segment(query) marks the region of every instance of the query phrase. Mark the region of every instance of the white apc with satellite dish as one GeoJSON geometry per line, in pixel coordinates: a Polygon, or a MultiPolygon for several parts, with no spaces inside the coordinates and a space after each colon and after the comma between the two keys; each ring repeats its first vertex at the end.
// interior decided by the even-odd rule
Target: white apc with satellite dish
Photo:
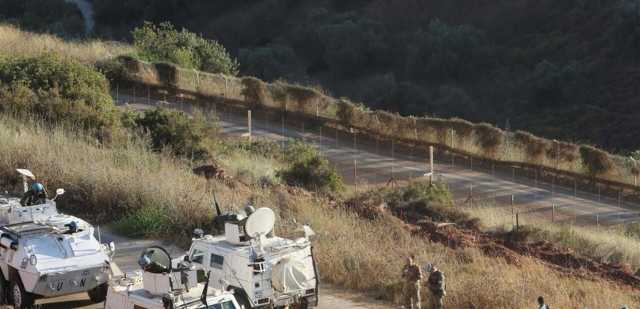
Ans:
{"type": "Polygon", "coordinates": [[[309,238],[313,233],[310,227],[304,226],[305,237],[293,240],[275,236],[273,232],[276,216],[270,208],[260,208],[254,211],[253,206],[248,206],[244,214],[222,214],[214,195],[214,200],[218,216],[215,221],[218,230],[224,229],[224,235],[214,236],[204,234],[202,230],[196,230],[190,249],[182,259],[196,265],[201,269],[200,278],[205,273],[210,272],[210,283],[212,287],[224,290],[233,291],[238,301],[245,309],[258,308],[284,308],[291,305],[304,309],[318,306],[318,273],[311,242],[309,238]]]}
{"type": "Polygon", "coordinates": [[[191,263],[183,261],[173,263],[171,257],[165,249],[153,246],[144,250],[138,261],[143,271],[129,276],[125,274],[112,278],[106,301],[105,309],[136,309],[140,308],[149,309],[241,309],[234,296],[231,292],[210,288],[206,279],[201,282],[197,282],[197,272],[191,263]]]}

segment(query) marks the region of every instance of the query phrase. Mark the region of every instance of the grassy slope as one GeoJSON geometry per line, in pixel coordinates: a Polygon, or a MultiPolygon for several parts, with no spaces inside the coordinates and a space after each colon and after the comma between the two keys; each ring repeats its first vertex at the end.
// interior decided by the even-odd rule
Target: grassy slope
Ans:
{"type": "Polygon", "coordinates": [[[501,260],[485,257],[476,250],[453,251],[410,235],[402,223],[390,216],[374,221],[363,220],[353,214],[331,207],[328,201],[300,190],[278,185],[262,188],[235,183],[233,188],[217,182],[209,183],[191,174],[189,163],[176,160],[166,155],[150,153],[138,141],[115,148],[106,148],[91,144],[81,136],[60,128],[50,130],[31,123],[25,124],[3,116],[0,120],[0,160],[1,180],[7,185],[7,180],[15,179],[12,169],[19,166],[31,168],[46,181],[49,187],[65,187],[69,193],[60,203],[65,210],[92,214],[95,220],[106,222],[119,218],[137,208],[150,207],[157,210],[168,223],[155,231],[161,238],[170,236],[185,239],[191,229],[197,226],[207,226],[213,214],[209,206],[211,185],[215,186],[223,206],[240,205],[252,195],[260,205],[273,207],[280,215],[279,233],[294,234],[291,218],[301,222],[309,222],[317,230],[316,251],[324,280],[358,290],[372,292],[386,298],[397,297],[400,291],[399,276],[403,255],[416,251],[421,261],[433,261],[445,271],[449,279],[447,305],[453,308],[463,308],[474,302],[479,308],[517,308],[531,306],[535,295],[544,295],[557,307],[572,307],[579,304],[595,308],[613,308],[622,303],[639,303],[630,290],[607,283],[581,280],[560,275],[532,260],[524,259],[521,268],[508,265],[501,260]]]}
{"type": "MultiPolygon", "coordinates": [[[[522,224],[534,227],[538,229],[528,237],[532,240],[547,241],[571,250],[581,255],[588,256],[600,261],[614,263],[623,263],[628,264],[634,269],[640,269],[640,240],[636,238],[627,236],[621,227],[602,227],[598,229],[590,227],[573,226],[569,224],[552,224],[548,220],[533,216],[521,217],[522,224]]],[[[510,210],[498,207],[485,206],[474,208],[461,208],[472,216],[480,219],[484,228],[491,230],[499,229],[510,230],[513,220],[510,210]]]]}
{"type": "Polygon", "coordinates": [[[94,64],[99,61],[113,58],[119,55],[133,53],[133,48],[129,45],[116,42],[92,41],[69,42],[52,35],[31,33],[19,29],[14,26],[0,24],[0,54],[17,55],[36,55],[45,52],[53,52],[76,59],[86,64],[94,64]]]}

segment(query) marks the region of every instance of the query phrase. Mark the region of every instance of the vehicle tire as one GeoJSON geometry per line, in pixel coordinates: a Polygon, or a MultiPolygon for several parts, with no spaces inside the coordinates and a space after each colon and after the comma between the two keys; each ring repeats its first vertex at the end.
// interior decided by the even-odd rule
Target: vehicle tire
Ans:
{"type": "Polygon", "coordinates": [[[25,291],[24,287],[21,281],[18,278],[18,280],[11,282],[11,299],[13,303],[15,309],[28,309],[33,307],[34,302],[34,298],[32,294],[25,291]]]}
{"type": "Polygon", "coordinates": [[[105,301],[107,296],[108,290],[108,284],[104,283],[88,291],[88,295],[90,299],[93,303],[100,303],[105,301]]]}
{"type": "Polygon", "coordinates": [[[0,305],[5,305],[9,303],[8,299],[9,297],[9,283],[7,282],[2,274],[0,274],[0,305]]]}

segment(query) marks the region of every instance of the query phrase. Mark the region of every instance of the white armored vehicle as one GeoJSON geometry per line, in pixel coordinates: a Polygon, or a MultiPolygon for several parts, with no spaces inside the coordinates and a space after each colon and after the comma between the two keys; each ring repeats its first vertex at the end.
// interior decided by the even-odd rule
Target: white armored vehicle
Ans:
{"type": "Polygon", "coordinates": [[[261,208],[256,211],[249,205],[245,214],[221,214],[219,206],[216,201],[217,219],[222,218],[225,233],[221,236],[203,235],[202,230],[196,230],[188,255],[183,259],[198,265],[206,272],[210,271],[210,284],[215,288],[233,291],[239,303],[246,308],[283,308],[290,305],[295,305],[299,308],[315,307],[318,303],[318,274],[309,237],[312,233],[311,229],[305,226],[305,237],[294,240],[273,236],[275,214],[270,208],[261,208]]]}
{"type": "Polygon", "coordinates": [[[110,256],[113,251],[113,243],[109,246],[101,245],[94,236],[94,229],[89,224],[75,217],[60,215],[50,218],[49,222],[26,222],[7,225],[0,227],[0,299],[2,303],[13,304],[16,309],[28,308],[32,306],[36,298],[55,297],[68,294],[87,292],[93,302],[100,302],[105,300],[110,272],[110,256]]]}
{"type": "Polygon", "coordinates": [[[151,309],[241,309],[234,297],[233,293],[209,288],[208,280],[204,283],[198,283],[195,269],[189,262],[183,262],[172,265],[172,261],[168,253],[162,247],[151,247],[144,250],[139,260],[143,273],[128,277],[121,276],[112,280],[109,289],[105,309],[136,309],[140,308],[151,309]]]}

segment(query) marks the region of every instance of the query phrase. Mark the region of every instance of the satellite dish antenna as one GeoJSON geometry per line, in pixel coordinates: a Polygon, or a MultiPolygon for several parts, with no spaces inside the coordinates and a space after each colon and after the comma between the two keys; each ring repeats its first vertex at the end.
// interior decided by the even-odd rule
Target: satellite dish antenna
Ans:
{"type": "Polygon", "coordinates": [[[248,218],[245,224],[245,229],[246,235],[252,238],[257,238],[269,234],[273,230],[275,222],[275,213],[271,209],[263,207],[258,209],[252,214],[248,218]]]}
{"type": "Polygon", "coordinates": [[[33,180],[35,180],[36,177],[35,176],[32,172],[27,169],[16,169],[16,171],[20,174],[33,180]]]}

